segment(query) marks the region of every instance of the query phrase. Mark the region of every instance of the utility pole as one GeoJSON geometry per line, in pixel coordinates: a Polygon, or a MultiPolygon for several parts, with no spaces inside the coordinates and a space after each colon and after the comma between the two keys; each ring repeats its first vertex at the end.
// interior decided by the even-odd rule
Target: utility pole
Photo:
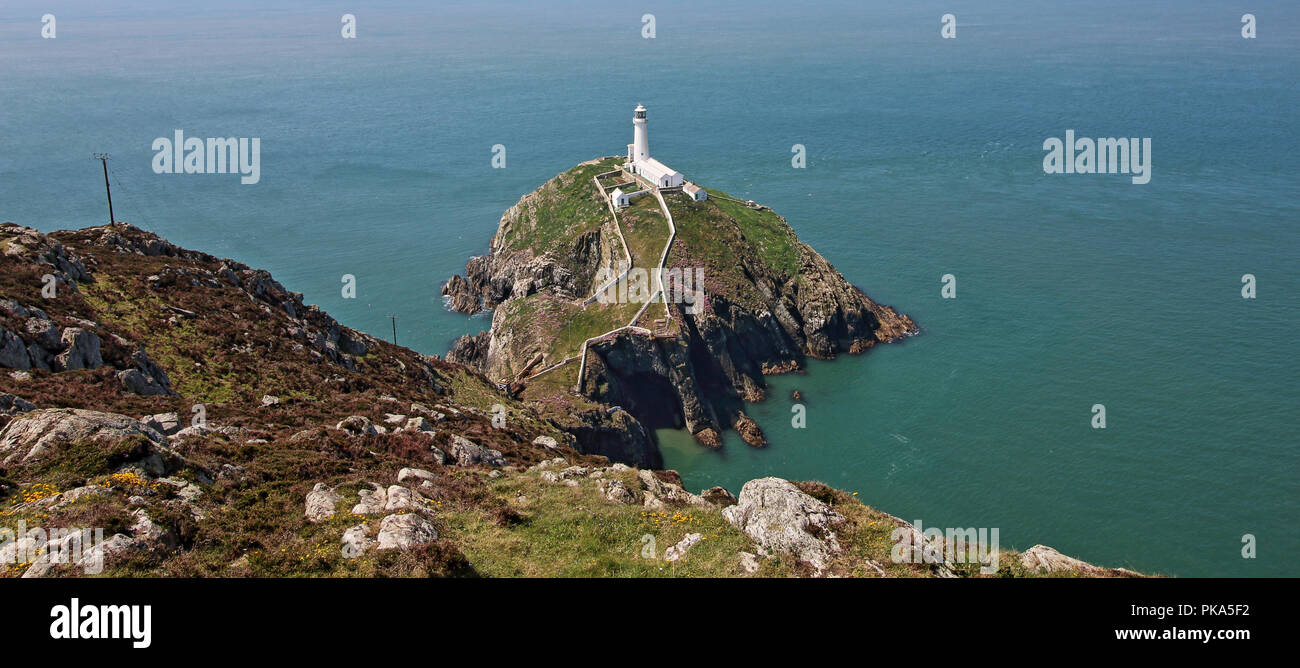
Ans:
{"type": "Polygon", "coordinates": [[[113,213],[111,198],[111,190],[109,186],[109,180],[107,172],[106,160],[109,159],[109,155],[104,153],[95,153],[92,159],[100,160],[103,167],[104,177],[110,217],[110,225],[115,221],[113,213]]]}
{"type": "Polygon", "coordinates": [[[397,316],[393,315],[388,315],[392,323],[392,330],[393,344],[396,345],[396,335],[397,337],[396,324],[397,316]]]}

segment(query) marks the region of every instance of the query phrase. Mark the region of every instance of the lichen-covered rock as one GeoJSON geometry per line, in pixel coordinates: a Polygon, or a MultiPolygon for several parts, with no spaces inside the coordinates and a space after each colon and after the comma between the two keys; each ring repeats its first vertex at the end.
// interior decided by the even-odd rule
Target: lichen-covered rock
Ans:
{"type": "Polygon", "coordinates": [[[646,507],[654,509],[661,509],[669,505],[682,505],[705,506],[706,502],[701,496],[693,494],[685,490],[680,483],[680,478],[675,471],[665,471],[655,472],[641,469],[638,473],[638,480],[643,490],[643,503],[646,507]]]}
{"type": "Polygon", "coordinates": [[[409,513],[390,515],[383,518],[377,537],[378,549],[382,550],[393,549],[406,549],[430,543],[438,539],[439,535],[432,523],[418,514],[409,513]]]}
{"type": "Polygon", "coordinates": [[[408,467],[400,470],[397,477],[398,483],[413,483],[417,484],[422,481],[431,481],[437,479],[437,475],[429,471],[422,469],[408,467]]]}
{"type": "Polygon", "coordinates": [[[341,496],[323,483],[316,483],[313,489],[306,497],[306,506],[305,515],[310,522],[319,522],[328,519],[334,515],[336,511],[337,503],[342,500],[341,496]]]}
{"type": "Polygon", "coordinates": [[[1034,546],[1023,552],[1020,556],[1021,565],[1028,570],[1039,572],[1062,572],[1075,573],[1081,575],[1098,575],[1106,573],[1106,569],[1063,554],[1051,547],[1039,544],[1034,546]]]}
{"type": "Polygon", "coordinates": [[[480,446],[469,440],[459,435],[453,435],[451,439],[451,454],[460,466],[468,466],[479,464],[498,467],[505,466],[507,462],[501,452],[480,446]]]}
{"type": "Polygon", "coordinates": [[[743,487],[736,504],[723,510],[724,517],[762,547],[770,551],[790,554],[821,572],[828,566],[830,560],[841,548],[834,532],[834,527],[845,521],[845,517],[826,504],[806,494],[789,482],[780,478],[768,477],[749,481],[743,487]]]}
{"type": "Polygon", "coordinates": [[[17,416],[0,432],[0,463],[7,465],[34,461],[72,444],[115,443],[137,437],[142,443],[165,444],[165,438],[156,431],[125,415],[80,409],[59,408],[34,410],[17,416]]]}
{"type": "Polygon", "coordinates": [[[620,480],[614,479],[603,483],[601,487],[601,491],[608,500],[619,504],[632,505],[639,503],[638,494],[630,489],[620,480]]]}
{"type": "Polygon", "coordinates": [[[356,515],[377,515],[383,513],[387,504],[387,490],[379,485],[374,483],[370,483],[370,489],[362,489],[358,492],[360,500],[352,509],[351,512],[356,515]]]}
{"type": "Polygon", "coordinates": [[[703,539],[703,535],[699,533],[688,533],[683,539],[676,544],[666,549],[665,556],[665,560],[669,562],[676,562],[685,556],[688,550],[703,539]]]}
{"type": "Polygon", "coordinates": [[[428,419],[422,416],[407,418],[402,429],[404,431],[410,431],[434,433],[434,428],[433,423],[428,419]]]}
{"type": "Polygon", "coordinates": [[[376,435],[378,432],[375,427],[368,418],[363,416],[354,415],[348,417],[341,421],[336,425],[336,429],[344,431],[353,436],[363,436],[376,435]]]}
{"type": "Polygon", "coordinates": [[[168,412],[146,416],[141,419],[142,423],[165,435],[173,435],[181,429],[179,417],[177,413],[173,412],[168,412]]]}
{"type": "Polygon", "coordinates": [[[387,488],[384,511],[388,513],[407,512],[425,512],[429,510],[420,496],[408,488],[398,485],[392,485],[387,488]]]}
{"type": "Polygon", "coordinates": [[[348,528],[341,537],[342,553],[345,558],[354,558],[359,557],[375,545],[376,541],[370,538],[367,532],[365,523],[348,528]]]}

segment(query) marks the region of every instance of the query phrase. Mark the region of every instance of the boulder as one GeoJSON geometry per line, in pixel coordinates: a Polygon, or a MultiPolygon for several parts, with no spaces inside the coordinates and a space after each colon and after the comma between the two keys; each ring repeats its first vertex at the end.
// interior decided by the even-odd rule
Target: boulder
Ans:
{"type": "Polygon", "coordinates": [[[33,461],[73,444],[114,444],[127,439],[138,438],[147,443],[158,445],[165,443],[164,437],[156,431],[127,416],[82,409],[59,408],[33,410],[17,416],[0,432],[0,463],[8,465],[33,461]]]}
{"type": "Polygon", "coordinates": [[[1019,556],[1022,566],[1031,571],[1042,572],[1069,572],[1084,575],[1096,575],[1105,573],[1106,569],[1063,554],[1049,546],[1038,544],[1028,549],[1019,556]]]}
{"type": "Polygon", "coordinates": [[[140,544],[154,549],[167,550],[175,548],[178,540],[176,534],[171,528],[157,524],[150,518],[145,509],[141,508],[131,512],[135,519],[129,529],[132,538],[140,544]]]}
{"type": "Polygon", "coordinates": [[[459,435],[452,435],[451,440],[451,455],[460,466],[469,466],[479,464],[498,467],[505,466],[507,462],[501,452],[480,446],[459,435]]]}
{"type": "Polygon", "coordinates": [[[676,544],[666,549],[665,556],[665,560],[671,562],[675,562],[683,558],[688,550],[703,539],[703,535],[699,533],[688,533],[683,539],[676,544]]]}
{"type": "Polygon", "coordinates": [[[434,432],[434,428],[433,423],[426,418],[421,416],[408,418],[402,428],[403,431],[429,432],[430,433],[434,432]]]}
{"type": "Polygon", "coordinates": [[[363,489],[359,491],[360,502],[352,508],[351,512],[356,515],[377,515],[382,513],[387,504],[387,493],[386,489],[374,483],[370,483],[372,489],[363,489]]]}
{"type": "Polygon", "coordinates": [[[57,324],[43,314],[33,317],[29,317],[24,324],[24,328],[29,336],[30,342],[42,349],[46,353],[62,351],[67,345],[57,324]]]}
{"type": "Polygon", "coordinates": [[[633,505],[639,503],[638,495],[630,489],[620,480],[615,479],[605,482],[601,488],[602,492],[607,499],[616,503],[628,505],[633,505]]]}
{"type": "Polygon", "coordinates": [[[29,412],[36,409],[34,404],[14,395],[5,393],[0,393],[0,415],[14,415],[20,413],[29,412]]]}
{"type": "Polygon", "coordinates": [[[354,415],[348,417],[341,421],[336,425],[336,429],[344,431],[353,436],[363,436],[376,435],[378,432],[369,419],[363,416],[354,415]]]}
{"type": "Polygon", "coordinates": [[[738,502],[737,497],[721,486],[715,486],[701,492],[701,497],[710,504],[716,507],[723,508],[735,505],[738,502]]]}
{"type": "Polygon", "coordinates": [[[789,482],[780,478],[768,477],[749,481],[743,487],[736,504],[723,510],[724,517],[766,550],[789,554],[807,563],[819,572],[828,567],[831,557],[842,550],[832,528],[845,521],[845,517],[826,504],[806,494],[789,482]]]}
{"type": "Polygon", "coordinates": [[[392,485],[387,488],[384,511],[388,513],[407,512],[426,512],[428,509],[420,496],[408,488],[398,485],[392,485]]]}
{"type": "Polygon", "coordinates": [[[68,506],[82,499],[98,497],[106,497],[112,495],[112,491],[108,488],[96,485],[87,485],[68,490],[46,500],[49,502],[48,507],[51,510],[57,510],[68,506]]]}
{"type": "Polygon", "coordinates": [[[421,481],[431,481],[437,478],[436,474],[423,469],[413,468],[403,468],[398,472],[397,481],[400,483],[417,483],[421,481]]]}
{"type": "Polygon", "coordinates": [[[118,533],[88,549],[77,550],[75,545],[80,539],[72,534],[59,541],[54,541],[46,545],[46,551],[23,573],[22,578],[44,577],[61,564],[52,555],[59,553],[70,555],[71,567],[81,569],[83,573],[90,575],[101,573],[106,565],[120,556],[129,552],[141,550],[146,547],[136,540],[124,534],[118,533]]]}
{"type": "Polygon", "coordinates": [[[366,525],[363,523],[349,528],[343,534],[341,540],[343,546],[342,553],[345,558],[355,558],[360,556],[375,545],[376,541],[370,538],[366,531],[366,525]]]}
{"type": "Polygon", "coordinates": [[[337,503],[343,498],[323,483],[317,483],[313,489],[306,497],[306,508],[305,515],[310,522],[319,522],[330,518],[335,514],[337,503]]]}
{"type": "Polygon", "coordinates": [[[15,369],[30,369],[32,365],[25,342],[19,336],[4,329],[0,329],[0,367],[15,369]]]}
{"type": "Polygon", "coordinates": [[[706,502],[702,497],[686,491],[680,484],[680,477],[673,471],[663,471],[658,473],[643,469],[638,472],[638,479],[645,492],[644,497],[644,506],[657,510],[665,508],[667,504],[705,506],[706,502]],[[669,479],[664,480],[661,476],[669,479]]]}
{"type": "Polygon", "coordinates": [[[132,393],[143,396],[169,395],[170,390],[159,383],[153,378],[139,370],[133,368],[120,371],[117,374],[118,379],[124,389],[132,393]]]}
{"type": "MultiPolygon", "coordinates": [[[[145,377],[143,381],[131,381],[135,383],[142,383],[143,387],[149,388],[146,392],[165,395],[175,395],[170,386],[170,380],[165,371],[157,364],[149,358],[142,346],[132,354],[131,361],[136,365],[136,369],[145,377]],[[156,389],[161,387],[161,392],[156,389]]],[[[136,392],[143,394],[145,392],[136,392]]]]}
{"type": "Polygon", "coordinates": [[[405,549],[430,543],[437,540],[439,536],[434,526],[426,519],[417,514],[408,513],[385,516],[381,522],[377,538],[379,550],[394,549],[405,549]]]}
{"type": "Polygon", "coordinates": [[[539,471],[554,467],[565,467],[569,465],[566,459],[559,457],[555,458],[546,460],[527,468],[528,471],[539,471]]]}
{"type": "Polygon", "coordinates": [[[145,416],[141,420],[142,423],[165,435],[170,435],[174,434],[180,430],[179,414],[173,412],[145,416]]]}
{"type": "Polygon", "coordinates": [[[64,351],[56,356],[59,368],[69,370],[97,368],[103,364],[100,349],[101,345],[99,337],[95,333],[74,327],[63,330],[61,337],[61,342],[64,347],[64,351]]]}

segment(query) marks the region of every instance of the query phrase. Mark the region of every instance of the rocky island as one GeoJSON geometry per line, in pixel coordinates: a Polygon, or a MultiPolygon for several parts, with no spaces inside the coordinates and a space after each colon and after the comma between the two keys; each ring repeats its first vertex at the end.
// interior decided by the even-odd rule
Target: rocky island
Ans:
{"type": "MultiPolygon", "coordinates": [[[[757,424],[744,413],[744,404],[766,398],[765,375],[801,370],[806,358],[831,359],[844,352],[855,354],[918,332],[912,319],[872,300],[797,236],[783,218],[768,208],[706,188],[707,197],[692,197],[680,189],[661,188],[619,209],[606,204],[611,192],[648,185],[624,168],[621,156],[587,161],[555,177],[504,212],[487,255],[470,259],[464,276],[455,276],[442,287],[449,307],[467,314],[494,308],[490,330],[459,339],[446,357],[483,372],[528,400],[562,402],[588,401],[624,408],[645,431],[661,427],[685,428],[704,446],[719,447],[721,430],[732,428],[751,446],[766,442],[757,424]],[[640,300],[591,300],[605,283],[601,278],[640,268],[652,275],[661,259],[665,276],[701,277],[681,302],[644,295],[640,300]]],[[[653,443],[635,442],[597,450],[602,454],[649,464],[657,461],[653,443]]],[[[615,285],[608,294],[634,293],[615,285]]]]}

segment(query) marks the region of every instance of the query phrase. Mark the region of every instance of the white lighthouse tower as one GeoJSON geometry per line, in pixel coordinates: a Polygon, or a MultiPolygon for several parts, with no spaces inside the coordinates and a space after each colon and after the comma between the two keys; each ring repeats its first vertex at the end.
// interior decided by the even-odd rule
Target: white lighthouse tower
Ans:
{"type": "Polygon", "coordinates": [[[659,188],[671,188],[683,186],[685,177],[650,156],[648,146],[646,108],[639,104],[634,111],[634,142],[628,145],[627,161],[625,168],[630,172],[643,177],[659,188]]]}
{"type": "Polygon", "coordinates": [[[647,130],[646,108],[639,103],[634,112],[634,142],[632,146],[632,152],[629,158],[633,162],[647,160],[649,156],[647,130]]]}

